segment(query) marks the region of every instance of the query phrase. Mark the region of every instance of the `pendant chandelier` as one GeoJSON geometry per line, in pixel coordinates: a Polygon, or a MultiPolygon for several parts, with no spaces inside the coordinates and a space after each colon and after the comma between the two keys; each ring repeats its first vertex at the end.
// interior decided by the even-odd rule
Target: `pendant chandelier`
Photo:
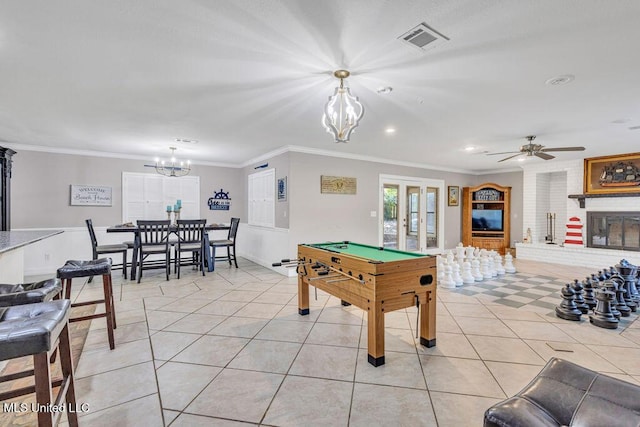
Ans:
{"type": "Polygon", "coordinates": [[[157,157],[155,160],[155,165],[144,165],[146,166],[155,168],[156,172],[162,175],[170,177],[179,177],[184,176],[189,174],[191,169],[190,165],[190,161],[185,162],[176,160],[175,155],[176,147],[168,147],[171,151],[171,158],[168,163],[163,160],[161,161],[157,157]]]}
{"type": "Polygon", "coordinates": [[[322,122],[326,130],[334,136],[335,142],[348,142],[351,134],[358,125],[364,113],[364,108],[358,100],[358,98],[352,95],[349,88],[344,86],[344,80],[351,74],[346,70],[338,70],[334,72],[334,76],[340,80],[340,85],[335,90],[333,95],[329,97],[328,101],[324,108],[324,112],[322,122]]]}

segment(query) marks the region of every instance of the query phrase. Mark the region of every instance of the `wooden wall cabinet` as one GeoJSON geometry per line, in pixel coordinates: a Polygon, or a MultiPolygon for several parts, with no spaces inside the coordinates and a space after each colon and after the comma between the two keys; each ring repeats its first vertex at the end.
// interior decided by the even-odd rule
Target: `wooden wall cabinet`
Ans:
{"type": "Polygon", "coordinates": [[[510,246],[510,207],[511,187],[505,187],[492,183],[486,183],[475,187],[464,187],[462,195],[463,208],[462,213],[462,243],[466,246],[470,246],[498,251],[503,256],[510,246]]]}

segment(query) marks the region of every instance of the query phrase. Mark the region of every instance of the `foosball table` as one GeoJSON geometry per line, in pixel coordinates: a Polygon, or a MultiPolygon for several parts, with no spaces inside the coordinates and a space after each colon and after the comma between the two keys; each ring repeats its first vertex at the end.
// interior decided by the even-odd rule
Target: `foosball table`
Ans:
{"type": "Polygon", "coordinates": [[[384,348],[384,313],[414,306],[418,308],[416,331],[420,338],[420,344],[429,347],[436,346],[436,257],[427,255],[382,248],[345,241],[339,242],[298,245],[298,259],[274,264],[295,266],[298,274],[298,310],[300,315],[309,315],[309,284],[342,300],[343,305],[353,305],[366,311],[368,323],[368,362],[377,367],[385,363],[384,348]]]}

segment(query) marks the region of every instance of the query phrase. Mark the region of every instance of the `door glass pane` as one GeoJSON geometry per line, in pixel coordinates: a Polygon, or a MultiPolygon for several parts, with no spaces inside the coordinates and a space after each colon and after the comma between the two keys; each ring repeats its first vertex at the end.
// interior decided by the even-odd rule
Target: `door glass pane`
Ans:
{"type": "Polygon", "coordinates": [[[387,248],[398,249],[398,186],[390,185],[385,184],[383,188],[383,245],[387,248]]]}
{"type": "Polygon", "coordinates": [[[438,199],[438,188],[427,187],[426,196],[426,204],[427,208],[426,217],[427,248],[438,248],[438,229],[437,225],[438,223],[437,219],[438,211],[437,213],[438,199]]]}
{"type": "Polygon", "coordinates": [[[405,236],[406,236],[406,246],[403,250],[410,251],[417,251],[420,249],[419,240],[419,196],[420,188],[407,186],[406,191],[407,195],[406,200],[407,200],[405,236]]]}

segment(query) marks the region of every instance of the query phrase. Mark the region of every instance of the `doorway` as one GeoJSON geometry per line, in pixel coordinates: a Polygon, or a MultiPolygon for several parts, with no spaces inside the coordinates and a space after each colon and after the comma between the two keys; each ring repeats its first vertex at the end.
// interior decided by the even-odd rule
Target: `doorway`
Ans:
{"type": "Polygon", "coordinates": [[[381,175],[380,180],[381,195],[380,200],[380,211],[379,242],[385,248],[414,252],[429,253],[440,253],[444,250],[443,237],[444,223],[441,213],[444,209],[443,198],[444,181],[418,178],[381,175]]]}

